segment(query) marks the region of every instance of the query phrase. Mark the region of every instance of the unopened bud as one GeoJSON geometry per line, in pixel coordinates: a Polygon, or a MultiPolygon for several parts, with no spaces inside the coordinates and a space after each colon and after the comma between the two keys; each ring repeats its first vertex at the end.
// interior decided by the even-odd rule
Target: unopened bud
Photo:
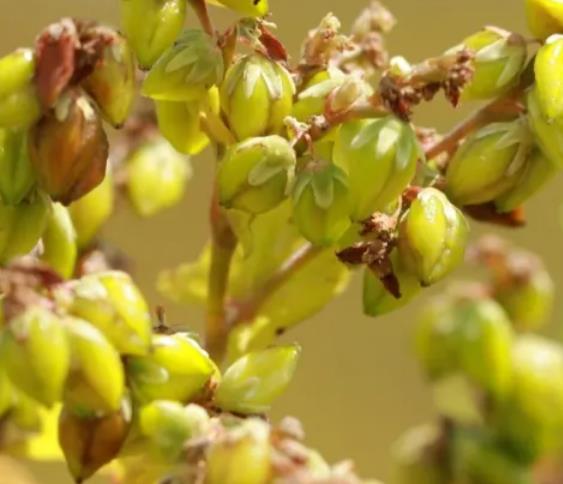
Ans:
{"type": "Polygon", "coordinates": [[[559,81],[563,73],[563,35],[553,35],[547,39],[545,44],[541,46],[536,55],[534,66],[535,82],[535,87],[539,108],[545,119],[550,124],[556,122],[563,127],[563,94],[560,89],[560,85],[559,81]]]}
{"type": "Polygon", "coordinates": [[[31,191],[35,184],[35,177],[29,157],[28,144],[28,135],[26,130],[0,129],[0,174],[0,197],[4,204],[9,205],[15,205],[22,201],[31,191]]]}
{"type": "Polygon", "coordinates": [[[43,246],[43,252],[40,258],[48,264],[60,275],[64,278],[70,278],[73,274],[77,256],[76,233],[68,209],[59,203],[54,203],[50,212],[45,231],[42,236],[43,246]]]}
{"type": "Polygon", "coordinates": [[[333,90],[344,83],[348,77],[343,72],[336,68],[331,68],[317,73],[309,79],[298,94],[297,99],[292,110],[292,116],[301,121],[306,121],[313,116],[324,114],[326,99],[333,90]]]}
{"type": "Polygon", "coordinates": [[[370,85],[360,78],[350,76],[333,90],[327,98],[325,109],[328,115],[334,116],[343,114],[347,112],[359,101],[368,97],[373,92],[370,85]]]}
{"type": "Polygon", "coordinates": [[[557,168],[563,167],[563,131],[557,123],[548,123],[541,111],[538,100],[537,91],[534,87],[528,92],[527,101],[528,114],[527,118],[535,140],[538,146],[550,162],[557,168]]]}
{"type": "Polygon", "coordinates": [[[526,10],[528,26],[532,34],[541,40],[544,40],[553,34],[557,34],[563,32],[563,6],[559,0],[526,0],[526,10]]]}
{"type": "Polygon", "coordinates": [[[269,9],[268,4],[268,0],[254,0],[251,2],[244,0],[215,0],[219,3],[231,9],[236,12],[245,16],[256,17],[260,17],[264,16],[268,13],[269,9]]]}

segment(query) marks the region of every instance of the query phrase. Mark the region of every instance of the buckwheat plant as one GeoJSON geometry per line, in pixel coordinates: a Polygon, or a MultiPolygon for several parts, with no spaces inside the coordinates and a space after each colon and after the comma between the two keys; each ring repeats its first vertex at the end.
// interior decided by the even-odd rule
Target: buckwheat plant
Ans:
{"type": "Polygon", "coordinates": [[[217,0],[241,17],[222,33],[214,28],[205,0],[120,0],[122,23],[119,29],[66,17],[40,31],[33,47],[19,49],[0,58],[0,452],[33,459],[64,459],[76,483],[101,471],[118,483],[287,484],[349,484],[374,482],[358,478],[349,462],[329,465],[316,450],[307,448],[299,421],[289,417],[273,424],[266,418],[271,405],[291,382],[301,351],[297,344],[278,345],[277,337],[314,315],[345,289],[352,272],[362,272],[364,312],[379,318],[421,296],[424,289],[446,278],[465,259],[488,269],[488,281],[452,284],[423,311],[415,336],[416,354],[432,388],[439,419],[406,433],[394,447],[395,470],[391,481],[398,484],[522,484],[563,482],[563,346],[534,334],[550,317],[554,286],[540,258],[491,235],[469,245],[470,220],[516,228],[526,223],[522,206],[563,167],[563,5],[560,0],[526,0],[531,37],[489,26],[419,64],[386,53],[385,36],[396,23],[391,13],[375,0],[360,13],[349,34],[342,32],[339,20],[330,13],[306,35],[299,58],[291,62],[271,20],[267,0],[217,0]],[[190,158],[210,146],[216,154],[216,173],[210,205],[210,237],[197,260],[160,273],[157,287],[173,301],[205,306],[205,334],[200,338],[186,326],[168,326],[163,307],[152,310],[128,273],[125,258],[98,239],[99,230],[112,213],[116,198],[125,197],[143,218],[179,203],[192,173],[190,158]],[[445,134],[411,123],[412,111],[441,94],[452,104],[483,101],[475,113],[445,134]],[[202,28],[184,29],[185,16],[193,9],[202,28]]]}

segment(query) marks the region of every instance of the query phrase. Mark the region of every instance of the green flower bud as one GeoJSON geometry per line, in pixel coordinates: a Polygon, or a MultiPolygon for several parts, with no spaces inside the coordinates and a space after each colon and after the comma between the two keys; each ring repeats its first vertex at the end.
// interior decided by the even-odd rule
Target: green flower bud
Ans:
{"type": "Polygon", "coordinates": [[[221,104],[230,128],[239,140],[281,132],[286,117],[291,114],[293,96],[295,88],[292,78],[283,66],[259,54],[254,54],[242,58],[230,67],[220,88],[221,104]]]}
{"type": "Polygon", "coordinates": [[[69,370],[70,356],[68,342],[64,328],[58,317],[48,310],[38,306],[29,308],[10,322],[9,327],[5,328],[0,341],[2,362],[12,383],[29,396],[46,406],[50,406],[59,401],[62,395],[64,384],[69,370]]]}
{"type": "Polygon", "coordinates": [[[102,182],[105,176],[108,153],[108,142],[99,117],[93,106],[87,97],[76,92],[70,92],[60,97],[54,109],[48,112],[32,129],[30,139],[30,155],[40,185],[55,201],[59,201],[66,205],[86,194],[102,182]]]}
{"type": "Polygon", "coordinates": [[[351,223],[349,217],[349,196],[347,176],[340,168],[328,162],[312,162],[303,169],[297,178],[293,193],[293,218],[302,235],[313,244],[321,246],[327,246],[336,243],[348,229],[351,223]]]}
{"type": "Polygon", "coordinates": [[[185,407],[178,402],[163,400],[156,400],[142,407],[139,411],[139,425],[141,434],[150,440],[159,457],[168,461],[176,461],[183,449],[184,445],[189,439],[202,434],[209,425],[210,419],[205,409],[195,404],[190,404],[185,407]]]}
{"type": "Polygon", "coordinates": [[[379,278],[368,268],[365,269],[363,283],[363,308],[364,314],[374,317],[381,316],[396,310],[408,304],[422,290],[418,280],[415,276],[405,269],[396,249],[391,253],[391,258],[394,273],[398,280],[401,297],[396,299],[385,287],[379,278]]]}
{"type": "Polygon", "coordinates": [[[134,55],[126,39],[111,29],[100,27],[94,28],[94,33],[105,36],[111,40],[103,49],[100,59],[95,66],[91,74],[83,80],[81,84],[89,95],[93,98],[102,113],[105,120],[115,127],[121,126],[126,120],[131,110],[136,92],[136,69],[134,55]]]}
{"type": "Polygon", "coordinates": [[[433,188],[426,188],[420,192],[400,221],[398,245],[400,256],[408,270],[417,276],[422,285],[426,286],[437,282],[456,268],[463,259],[469,231],[469,226],[463,215],[447,198],[443,193],[433,188]]]}
{"type": "Polygon", "coordinates": [[[235,361],[226,371],[223,378],[216,391],[215,400],[218,406],[225,410],[246,414],[253,414],[262,413],[268,410],[272,402],[285,391],[292,379],[295,371],[300,350],[297,345],[277,347],[255,352],[251,352],[235,361]]]}
{"type": "Polygon", "coordinates": [[[563,130],[555,123],[548,123],[541,111],[537,96],[537,91],[535,88],[530,90],[527,97],[528,121],[536,142],[538,146],[550,162],[557,168],[563,167],[563,130]]]}
{"type": "Polygon", "coordinates": [[[59,203],[54,203],[52,207],[43,237],[43,252],[40,258],[48,264],[61,276],[68,279],[73,275],[77,256],[76,234],[68,209],[59,203]]]}
{"type": "Polygon", "coordinates": [[[0,204],[0,262],[5,263],[15,257],[27,254],[34,248],[39,241],[46,225],[49,213],[50,205],[48,198],[40,194],[34,194],[30,202],[25,201],[15,206],[8,206],[0,204]]]}
{"type": "Polygon", "coordinates": [[[529,29],[533,35],[542,40],[544,40],[551,35],[563,32],[563,6],[559,0],[526,0],[526,11],[529,29]]]}
{"type": "Polygon", "coordinates": [[[114,200],[114,196],[113,177],[109,169],[102,183],[86,195],[71,204],[69,207],[71,218],[77,234],[77,241],[79,248],[84,249],[90,244],[104,224],[113,212],[114,200]]]}
{"type": "Polygon", "coordinates": [[[175,151],[165,139],[160,138],[144,143],[131,154],[127,161],[127,185],[129,198],[138,214],[145,217],[151,216],[178,203],[182,198],[185,192],[186,182],[191,175],[191,168],[186,157],[175,151]]]}
{"type": "Polygon", "coordinates": [[[463,88],[463,99],[487,99],[499,96],[515,85],[523,69],[527,56],[526,41],[522,36],[496,28],[486,28],[466,39],[462,43],[448,52],[454,52],[465,48],[473,53],[473,75],[468,84],[463,88]]]}
{"type": "Polygon", "coordinates": [[[479,130],[465,142],[453,157],[448,165],[446,176],[446,193],[453,202],[459,205],[475,205],[491,201],[514,188],[524,172],[531,146],[531,135],[524,120],[520,119],[511,122],[503,123],[493,123],[479,130]]]}
{"type": "Polygon", "coordinates": [[[35,183],[35,177],[29,157],[28,144],[28,136],[27,132],[22,130],[0,129],[0,172],[3,174],[0,177],[0,198],[7,205],[16,205],[29,195],[35,183]]]}
{"type": "Polygon", "coordinates": [[[301,121],[306,121],[313,116],[324,114],[325,109],[326,99],[332,91],[343,84],[348,77],[340,70],[336,68],[328,68],[330,69],[320,71],[313,76],[307,81],[300,92],[298,93],[297,98],[292,110],[292,116],[301,121]]]}
{"type": "Polygon", "coordinates": [[[224,64],[221,50],[210,36],[201,30],[197,29],[190,29],[185,31],[175,43],[168,49],[164,53],[152,67],[143,84],[142,94],[153,99],[171,101],[192,101],[200,99],[205,96],[207,90],[221,82],[224,72],[224,64]]]}
{"type": "Polygon", "coordinates": [[[509,394],[496,409],[496,429],[504,444],[522,461],[532,462],[538,457],[554,452],[560,452],[563,445],[563,350],[560,345],[536,336],[523,336],[518,339],[513,348],[512,356],[513,368],[513,380],[509,394]]]}
{"type": "Polygon", "coordinates": [[[263,213],[272,209],[278,205],[286,198],[289,184],[293,178],[294,169],[296,161],[295,152],[287,140],[276,135],[250,139],[229,147],[225,156],[219,165],[218,180],[220,203],[227,208],[233,208],[255,214],[263,213]]]}
{"type": "Polygon", "coordinates": [[[39,118],[41,111],[40,103],[33,82],[35,71],[35,63],[33,51],[29,49],[19,49],[8,55],[0,58],[0,128],[21,128],[30,126],[39,118]]]}
{"type": "Polygon", "coordinates": [[[182,30],[186,14],[186,0],[121,0],[121,13],[123,30],[142,68],[150,68],[156,61],[174,42],[182,30]]]}
{"type": "Polygon", "coordinates": [[[65,405],[75,411],[101,413],[115,412],[119,409],[124,395],[125,385],[124,371],[119,354],[99,330],[87,322],[74,318],[68,318],[65,322],[71,350],[71,370],[66,383],[64,397],[65,405]]]}
{"type": "Polygon", "coordinates": [[[155,400],[170,400],[184,402],[188,402],[203,390],[205,386],[216,373],[216,367],[205,351],[191,338],[187,334],[177,333],[171,336],[165,335],[157,335],[153,337],[153,349],[149,355],[141,357],[130,357],[127,362],[127,369],[134,395],[142,402],[149,402],[155,400]]]}
{"type": "Polygon", "coordinates": [[[540,111],[548,123],[558,122],[563,128],[563,95],[559,80],[563,71],[563,36],[559,35],[552,35],[538,51],[535,60],[534,66],[536,93],[540,111]]]}
{"type": "Polygon", "coordinates": [[[226,434],[213,443],[207,452],[207,462],[205,484],[262,484],[270,481],[272,475],[271,456],[272,452],[268,424],[258,419],[247,419],[238,426],[228,430],[226,434]]]}
{"type": "Polygon", "coordinates": [[[102,332],[121,354],[138,355],[146,354],[149,348],[151,333],[151,322],[148,307],[142,295],[127,273],[115,271],[110,271],[86,276],[73,283],[70,299],[61,301],[68,306],[69,313],[92,324],[102,332]]]}
{"type": "Polygon", "coordinates": [[[219,4],[229,8],[236,12],[245,16],[256,17],[261,17],[266,15],[269,11],[268,0],[209,0],[209,2],[219,4]]]}
{"type": "Polygon", "coordinates": [[[63,451],[69,470],[76,482],[82,482],[90,477],[103,466],[113,460],[118,454],[128,434],[130,418],[130,409],[125,408],[118,412],[104,416],[88,416],[78,415],[64,407],[59,418],[58,434],[60,447],[63,451]]]}
{"type": "Polygon", "coordinates": [[[337,134],[333,154],[335,164],[341,167],[348,174],[351,203],[351,216],[353,220],[361,220],[370,216],[374,211],[382,210],[397,198],[412,180],[415,174],[417,160],[422,154],[414,132],[409,125],[392,116],[381,118],[353,121],[343,124],[337,134]]]}

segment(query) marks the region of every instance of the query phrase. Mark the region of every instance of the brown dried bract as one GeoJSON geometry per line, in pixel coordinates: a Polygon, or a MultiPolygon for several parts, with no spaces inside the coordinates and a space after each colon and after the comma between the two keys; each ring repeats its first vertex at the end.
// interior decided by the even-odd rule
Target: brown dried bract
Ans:
{"type": "Polygon", "coordinates": [[[481,205],[463,206],[463,211],[472,218],[479,221],[501,226],[514,228],[523,227],[526,223],[525,213],[523,207],[520,207],[510,212],[502,213],[498,212],[493,202],[489,202],[481,205]]]}

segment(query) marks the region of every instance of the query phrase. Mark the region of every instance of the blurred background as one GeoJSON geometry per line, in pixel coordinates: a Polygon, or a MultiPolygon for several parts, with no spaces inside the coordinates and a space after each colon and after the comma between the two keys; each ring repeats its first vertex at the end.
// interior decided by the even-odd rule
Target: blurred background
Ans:
{"type": "MultiPolygon", "coordinates": [[[[349,290],[320,314],[285,336],[287,340],[299,341],[304,349],[297,376],[289,391],[275,406],[274,419],[286,414],[298,416],[304,424],[309,443],[319,448],[330,462],[353,457],[362,476],[385,479],[389,472],[391,444],[406,428],[433,418],[430,396],[411,352],[411,329],[420,306],[432,291],[428,291],[407,308],[382,319],[369,319],[361,314],[361,281],[356,277],[349,290]]],[[[207,236],[207,207],[212,169],[210,151],[194,160],[195,175],[182,204],[149,220],[140,220],[124,203],[119,207],[112,222],[106,227],[105,236],[135,261],[135,276],[153,306],[164,303],[170,320],[187,324],[199,330],[202,315],[197,309],[174,306],[157,294],[154,282],[158,271],[195,257],[207,236]]],[[[413,62],[440,53],[488,23],[519,31],[525,31],[523,0],[388,0],[387,5],[400,21],[388,40],[391,54],[401,54],[413,62]]],[[[118,24],[118,0],[0,0],[3,7],[0,17],[0,55],[20,46],[31,45],[37,32],[44,26],[62,16],[89,18],[114,25],[118,24]]],[[[563,236],[560,223],[560,191],[563,187],[563,180],[559,177],[527,207],[528,225],[524,230],[499,230],[516,242],[541,253],[558,286],[563,289],[563,268],[562,264],[563,236]]],[[[346,30],[367,0],[270,0],[281,37],[294,57],[298,54],[301,38],[329,11],[337,14],[346,30]]],[[[36,483],[41,484],[66,484],[71,482],[60,465],[49,464],[27,467],[31,472],[17,470],[0,456],[0,484],[36,483]]],[[[474,107],[466,106],[456,112],[440,101],[417,111],[415,122],[445,130],[474,107]]],[[[563,305],[558,305],[549,330],[556,338],[560,336],[558,324],[563,305]]],[[[228,12],[213,9],[219,24],[229,22],[228,12]]],[[[474,235],[492,228],[474,224],[474,235]]]]}

